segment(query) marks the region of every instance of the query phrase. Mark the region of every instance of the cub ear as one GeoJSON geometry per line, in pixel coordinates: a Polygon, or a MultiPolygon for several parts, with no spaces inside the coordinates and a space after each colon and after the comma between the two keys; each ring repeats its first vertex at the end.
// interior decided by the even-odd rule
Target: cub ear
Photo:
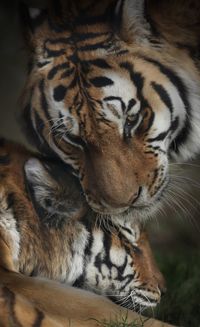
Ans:
{"type": "Polygon", "coordinates": [[[55,187],[56,186],[47,169],[39,160],[35,158],[30,158],[25,164],[24,168],[25,172],[25,176],[29,185],[34,189],[36,188],[41,191],[42,189],[46,190],[47,188],[50,189],[54,189],[55,187]]]}
{"type": "Polygon", "coordinates": [[[31,38],[35,33],[38,27],[43,23],[47,16],[47,10],[45,9],[30,7],[28,7],[25,3],[21,2],[20,1],[19,8],[19,16],[20,22],[22,29],[23,35],[28,45],[30,45],[31,38]]]}
{"type": "Polygon", "coordinates": [[[147,21],[145,11],[146,11],[145,4],[145,0],[118,0],[115,10],[115,19],[118,32],[121,39],[128,43],[147,43],[148,39],[151,35],[151,29],[150,25],[147,21]]]}

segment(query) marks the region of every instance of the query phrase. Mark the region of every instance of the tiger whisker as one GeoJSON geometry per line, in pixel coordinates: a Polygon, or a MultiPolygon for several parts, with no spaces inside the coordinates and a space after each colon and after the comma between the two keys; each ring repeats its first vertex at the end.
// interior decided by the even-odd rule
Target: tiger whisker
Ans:
{"type": "Polygon", "coordinates": [[[169,163],[169,166],[187,166],[191,167],[189,166],[199,168],[200,166],[199,164],[195,164],[182,162],[183,163],[179,162],[177,163],[169,163]]]}

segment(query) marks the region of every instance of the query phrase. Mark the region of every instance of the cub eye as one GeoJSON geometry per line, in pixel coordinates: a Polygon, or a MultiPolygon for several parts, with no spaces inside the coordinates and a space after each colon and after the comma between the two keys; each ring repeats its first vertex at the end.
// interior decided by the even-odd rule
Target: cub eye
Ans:
{"type": "Polygon", "coordinates": [[[137,115],[127,117],[126,122],[125,120],[124,133],[124,137],[127,138],[131,138],[132,136],[132,134],[131,133],[133,128],[137,125],[139,118],[139,114],[135,114],[137,115]]]}

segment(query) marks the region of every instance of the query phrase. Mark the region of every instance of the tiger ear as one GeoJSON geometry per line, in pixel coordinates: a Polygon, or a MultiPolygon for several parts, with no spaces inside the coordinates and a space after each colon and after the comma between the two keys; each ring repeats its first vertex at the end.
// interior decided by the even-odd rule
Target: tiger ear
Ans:
{"type": "Polygon", "coordinates": [[[151,34],[151,28],[146,18],[145,11],[145,0],[118,0],[115,10],[115,20],[118,27],[118,32],[121,39],[128,43],[146,43],[151,34]]]}
{"type": "Polygon", "coordinates": [[[38,8],[32,7],[28,7],[25,3],[21,2],[20,1],[19,8],[19,17],[22,29],[22,32],[25,40],[28,45],[32,44],[31,43],[32,38],[36,32],[38,27],[43,23],[47,16],[47,10],[45,9],[38,8]]]}

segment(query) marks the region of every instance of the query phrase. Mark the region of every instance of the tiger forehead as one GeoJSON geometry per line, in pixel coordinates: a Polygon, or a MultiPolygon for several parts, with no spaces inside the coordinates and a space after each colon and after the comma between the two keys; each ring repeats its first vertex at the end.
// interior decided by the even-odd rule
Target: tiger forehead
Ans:
{"type": "Polygon", "coordinates": [[[90,59],[92,54],[100,57],[111,54],[116,56],[120,54],[128,53],[128,47],[122,42],[118,38],[113,31],[110,25],[107,21],[99,23],[88,24],[87,23],[81,23],[77,21],[72,22],[63,27],[58,27],[53,20],[52,21],[50,16],[40,26],[37,32],[37,38],[35,41],[37,47],[44,51],[46,57],[51,57],[55,58],[60,55],[64,54],[72,57],[73,61],[90,59]]]}
{"type": "Polygon", "coordinates": [[[82,62],[76,63],[73,62],[73,58],[66,58],[65,56],[61,56],[52,62],[54,63],[43,69],[45,75],[43,75],[47,84],[47,87],[53,88],[53,97],[56,102],[60,102],[64,100],[69,110],[76,110],[79,105],[83,100],[87,100],[87,96],[89,95],[91,101],[87,102],[87,108],[98,109],[99,105],[108,104],[116,108],[122,107],[123,112],[127,106],[132,107],[138,101],[137,88],[131,80],[129,74],[126,70],[115,63],[111,60],[107,60],[107,58],[99,58],[88,60],[82,62]]]}

